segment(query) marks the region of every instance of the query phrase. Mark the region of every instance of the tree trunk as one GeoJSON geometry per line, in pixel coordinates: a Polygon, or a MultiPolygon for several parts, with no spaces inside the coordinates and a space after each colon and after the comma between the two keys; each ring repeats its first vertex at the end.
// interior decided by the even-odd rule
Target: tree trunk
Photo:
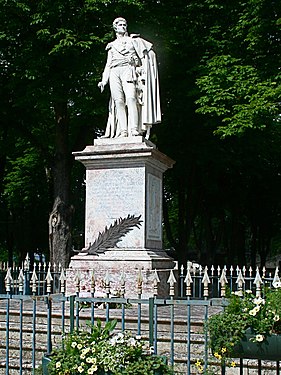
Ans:
{"type": "Polygon", "coordinates": [[[70,186],[71,164],[72,166],[71,156],[68,144],[68,127],[67,104],[66,102],[59,102],[54,105],[56,125],[56,146],[53,170],[53,180],[54,202],[52,210],[49,219],[49,237],[50,259],[51,263],[56,265],[60,264],[64,267],[68,266],[70,259],[72,245],[71,234],[73,208],[70,204],[70,186]]]}

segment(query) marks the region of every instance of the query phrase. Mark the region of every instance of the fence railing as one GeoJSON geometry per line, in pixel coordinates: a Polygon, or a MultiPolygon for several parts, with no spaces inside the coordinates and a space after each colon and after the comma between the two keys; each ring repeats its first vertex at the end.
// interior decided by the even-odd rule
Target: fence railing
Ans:
{"type": "MultiPolygon", "coordinates": [[[[274,269],[258,268],[233,266],[227,267],[216,267],[212,266],[208,268],[195,263],[188,262],[186,268],[183,265],[178,272],[178,280],[177,285],[172,285],[176,292],[175,295],[182,299],[187,297],[200,299],[205,298],[217,298],[225,296],[225,290],[233,291],[239,288],[245,290],[249,289],[254,291],[263,284],[271,287],[276,283],[280,282],[278,266],[274,269]]],[[[0,293],[6,293],[7,274],[8,272],[8,281],[11,294],[18,294],[22,283],[23,285],[22,293],[26,295],[32,294],[36,287],[36,295],[43,295],[47,293],[47,288],[51,289],[51,293],[60,293],[62,284],[65,282],[65,272],[61,266],[37,262],[31,265],[28,255],[21,267],[14,264],[11,268],[6,263],[0,262],[0,293]]],[[[79,283],[79,271],[76,278],[79,283]]],[[[106,284],[106,275],[104,275],[104,284],[106,284]]],[[[120,285],[122,284],[121,275],[120,273],[120,285]]],[[[91,289],[85,292],[91,292],[91,289]]]]}
{"type": "MultiPolygon", "coordinates": [[[[254,289],[257,293],[265,284],[272,285],[280,281],[277,268],[271,276],[256,269],[250,277],[245,270],[239,268],[231,275],[224,268],[215,275],[206,268],[194,272],[187,268],[186,273],[180,271],[179,282],[182,286],[179,298],[175,296],[174,278],[170,277],[167,281],[170,286],[170,295],[163,299],[157,297],[157,292],[150,298],[142,298],[141,285],[138,285],[139,294],[134,298],[126,298],[126,290],[124,282],[121,296],[112,297],[109,283],[107,282],[104,297],[97,296],[95,292],[95,277],[92,278],[91,290],[85,295],[85,291],[80,291],[79,272],[76,279],[76,294],[67,296],[65,271],[61,269],[51,270],[50,264],[40,276],[39,266],[34,266],[32,271],[18,269],[16,276],[10,268],[6,269],[4,281],[6,291],[0,295],[0,373],[11,374],[35,374],[35,370],[40,364],[43,353],[50,353],[55,346],[59,345],[63,336],[74,329],[85,326],[86,321],[90,320],[93,325],[98,318],[104,321],[118,319],[117,330],[129,329],[133,334],[140,335],[153,347],[156,354],[165,355],[177,374],[195,374],[195,363],[199,358],[206,364],[212,360],[209,354],[208,337],[204,325],[209,316],[222,310],[225,303],[225,297],[227,286],[232,290],[254,289]]],[[[245,368],[261,375],[262,368],[268,370],[270,374],[279,374],[279,362],[264,362],[252,360],[237,360],[236,365],[242,375],[245,368]]],[[[217,369],[217,373],[227,374],[228,370],[219,368],[217,363],[212,363],[217,369]]]]}

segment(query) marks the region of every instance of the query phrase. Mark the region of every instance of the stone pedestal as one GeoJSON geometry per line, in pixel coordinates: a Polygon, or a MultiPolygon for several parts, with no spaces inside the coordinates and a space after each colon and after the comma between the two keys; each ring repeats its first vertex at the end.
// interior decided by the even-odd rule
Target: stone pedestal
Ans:
{"type": "Polygon", "coordinates": [[[111,225],[115,225],[120,218],[124,219],[128,217],[140,217],[141,225],[130,229],[126,235],[122,237],[114,248],[108,249],[99,254],[91,255],[79,254],[72,257],[68,274],[68,278],[74,278],[75,269],[80,269],[83,288],[89,291],[90,275],[90,270],[94,271],[97,287],[102,289],[102,282],[108,270],[113,289],[119,290],[122,270],[126,278],[126,295],[136,297],[138,272],[142,269],[143,283],[143,292],[146,297],[153,295],[153,279],[156,270],[160,279],[159,288],[160,295],[167,295],[168,289],[167,281],[170,270],[174,268],[174,261],[163,251],[162,242],[162,181],[163,173],[174,164],[172,160],[157,150],[154,144],[140,136],[124,138],[95,140],[93,146],[88,146],[81,152],[74,152],[75,158],[86,166],[86,204],[85,227],[85,249],[95,242],[100,233],[104,233],[111,225]]]}

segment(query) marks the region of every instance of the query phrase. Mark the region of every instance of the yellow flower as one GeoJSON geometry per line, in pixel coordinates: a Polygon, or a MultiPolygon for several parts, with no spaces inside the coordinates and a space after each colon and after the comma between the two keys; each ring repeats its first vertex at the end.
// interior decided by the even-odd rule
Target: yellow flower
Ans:
{"type": "Polygon", "coordinates": [[[201,365],[201,361],[199,360],[197,360],[195,364],[196,366],[200,366],[201,365]]]}
{"type": "Polygon", "coordinates": [[[236,364],[233,360],[231,363],[231,367],[236,367],[236,364]]]}
{"type": "Polygon", "coordinates": [[[214,353],[214,356],[219,360],[221,360],[222,356],[218,353],[216,353],[218,352],[214,353]]]}
{"type": "Polygon", "coordinates": [[[221,350],[221,353],[226,353],[227,350],[224,346],[221,350]]]}

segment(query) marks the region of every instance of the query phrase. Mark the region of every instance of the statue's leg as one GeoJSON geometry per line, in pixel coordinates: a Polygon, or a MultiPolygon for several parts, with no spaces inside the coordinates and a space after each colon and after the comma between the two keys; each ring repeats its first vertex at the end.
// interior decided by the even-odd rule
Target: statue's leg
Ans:
{"type": "Polygon", "coordinates": [[[116,67],[116,68],[111,69],[109,83],[110,83],[110,87],[112,99],[114,103],[116,111],[118,124],[120,131],[120,136],[128,136],[128,132],[127,117],[125,103],[125,97],[124,92],[122,87],[122,83],[120,75],[121,72],[122,74],[122,68],[120,68],[116,67]]]}
{"type": "Polygon", "coordinates": [[[125,94],[128,113],[128,127],[129,135],[131,135],[135,136],[140,134],[139,131],[139,117],[138,108],[137,93],[136,86],[134,82],[129,82],[127,81],[128,73],[127,74],[123,76],[125,77],[122,81],[123,85],[123,89],[125,94]]]}

